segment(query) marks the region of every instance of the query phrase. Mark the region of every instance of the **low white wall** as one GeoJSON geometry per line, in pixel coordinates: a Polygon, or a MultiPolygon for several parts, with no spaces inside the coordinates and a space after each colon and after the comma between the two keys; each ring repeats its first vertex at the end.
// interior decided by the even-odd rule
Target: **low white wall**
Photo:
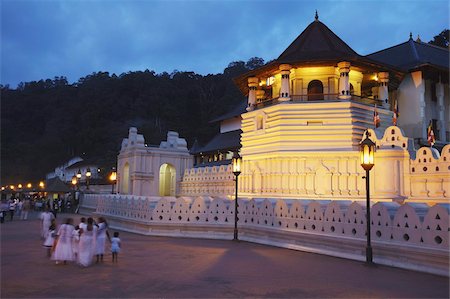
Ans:
{"type": "MultiPolygon", "coordinates": [[[[365,210],[365,206],[362,202],[340,201],[325,201],[278,199],[254,199],[250,200],[239,200],[239,239],[248,241],[359,260],[365,260],[365,210]]],[[[106,217],[112,227],[144,234],[174,236],[209,238],[232,239],[234,223],[234,200],[206,197],[148,197],[116,195],[85,195],[84,204],[91,206],[96,203],[95,213],[106,217]]],[[[371,231],[373,246],[374,262],[382,264],[448,276],[449,260],[449,217],[450,205],[439,204],[431,207],[424,204],[403,204],[378,202],[371,207],[371,231]]]]}

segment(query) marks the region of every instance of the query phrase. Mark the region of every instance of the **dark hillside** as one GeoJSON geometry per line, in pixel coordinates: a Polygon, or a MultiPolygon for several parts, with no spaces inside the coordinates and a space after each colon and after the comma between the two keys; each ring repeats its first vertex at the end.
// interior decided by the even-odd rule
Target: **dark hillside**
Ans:
{"type": "Polygon", "coordinates": [[[72,157],[79,156],[98,161],[100,167],[108,169],[115,165],[122,138],[126,137],[130,126],[136,126],[148,144],[159,144],[166,136],[168,130],[176,131],[192,145],[196,138],[201,145],[217,134],[218,125],[211,125],[209,121],[233,108],[238,102],[245,99],[232,82],[232,78],[249,70],[255,62],[255,57],[246,62],[231,62],[222,74],[202,76],[192,72],[178,72],[157,74],[150,70],[124,73],[118,76],[103,72],[98,72],[79,79],[76,84],[68,84],[66,78],[62,77],[19,84],[18,89],[11,89],[7,86],[1,86],[1,185],[44,179],[45,174],[72,157]]]}

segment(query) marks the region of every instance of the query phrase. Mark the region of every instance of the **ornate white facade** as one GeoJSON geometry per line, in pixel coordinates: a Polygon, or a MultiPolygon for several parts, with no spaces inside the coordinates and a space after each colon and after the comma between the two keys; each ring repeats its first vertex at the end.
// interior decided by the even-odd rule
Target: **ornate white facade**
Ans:
{"type": "Polygon", "coordinates": [[[137,129],[133,127],[129,131],[129,136],[123,140],[121,150],[118,158],[117,179],[118,193],[151,196],[157,195],[168,196],[174,196],[179,193],[181,180],[185,169],[192,167],[192,158],[189,154],[186,141],[182,138],[179,138],[178,133],[169,131],[167,137],[167,141],[162,141],[159,147],[148,147],[145,143],[143,135],[137,133],[137,129]]]}

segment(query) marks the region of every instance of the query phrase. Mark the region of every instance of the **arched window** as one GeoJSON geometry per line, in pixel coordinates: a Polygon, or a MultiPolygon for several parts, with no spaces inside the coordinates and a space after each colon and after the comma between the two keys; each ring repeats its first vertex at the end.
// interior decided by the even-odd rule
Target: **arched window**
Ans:
{"type": "Polygon", "coordinates": [[[323,89],[323,85],[321,81],[317,80],[312,80],[308,85],[308,101],[317,100],[323,100],[324,98],[323,89]]]}

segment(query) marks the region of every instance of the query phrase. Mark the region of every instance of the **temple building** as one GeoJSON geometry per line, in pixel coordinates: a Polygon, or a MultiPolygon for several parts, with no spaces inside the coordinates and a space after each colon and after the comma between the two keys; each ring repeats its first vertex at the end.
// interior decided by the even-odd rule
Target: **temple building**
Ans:
{"type": "Polygon", "coordinates": [[[239,152],[243,159],[243,168],[239,183],[239,193],[246,198],[272,198],[346,200],[362,200],[365,196],[364,172],[359,162],[359,145],[367,129],[377,146],[376,161],[371,182],[372,198],[378,201],[412,201],[429,203],[449,202],[450,194],[450,142],[449,57],[449,51],[410,38],[407,42],[364,56],[358,54],[319,20],[317,13],[315,19],[274,61],[235,78],[235,82],[248,99],[232,111],[212,121],[220,122],[220,132],[206,145],[191,148],[189,157],[185,142],[173,142],[176,146],[169,151],[144,147],[143,137],[133,128],[128,139],[123,143],[118,163],[119,192],[124,194],[147,195],[167,195],[232,197],[234,189],[233,176],[230,163],[233,152],[239,152]],[[431,123],[437,138],[433,147],[427,147],[428,128],[431,123]],[[177,149],[180,155],[175,161],[165,158],[166,152],[172,159],[177,149]],[[133,154],[130,149],[140,145],[139,154],[133,154]],[[172,172],[168,176],[163,168],[164,165],[172,172]],[[138,144],[129,143],[132,138],[139,140],[138,144]]]}

